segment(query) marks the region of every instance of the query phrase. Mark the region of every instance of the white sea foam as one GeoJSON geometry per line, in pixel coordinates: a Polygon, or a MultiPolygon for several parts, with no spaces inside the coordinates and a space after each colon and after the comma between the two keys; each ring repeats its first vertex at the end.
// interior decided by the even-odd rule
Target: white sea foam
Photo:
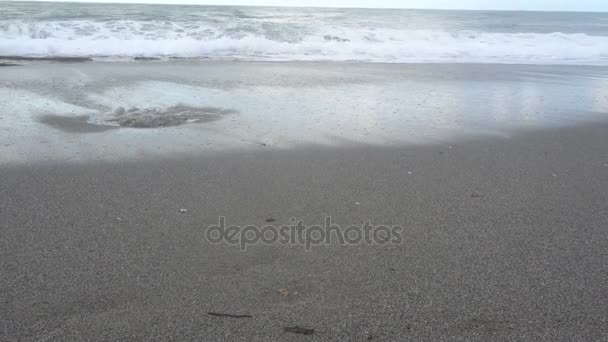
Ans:
{"type": "Polygon", "coordinates": [[[466,62],[493,63],[567,64],[608,64],[608,37],[590,35],[582,33],[520,33],[480,32],[468,30],[450,32],[441,30],[384,28],[345,25],[305,26],[281,26],[272,22],[263,22],[256,26],[240,25],[212,25],[208,22],[190,22],[115,20],[103,21],[81,20],[25,22],[17,21],[0,21],[0,55],[40,57],[139,57],[234,58],[250,60],[308,60],[390,62],[466,62]]]}

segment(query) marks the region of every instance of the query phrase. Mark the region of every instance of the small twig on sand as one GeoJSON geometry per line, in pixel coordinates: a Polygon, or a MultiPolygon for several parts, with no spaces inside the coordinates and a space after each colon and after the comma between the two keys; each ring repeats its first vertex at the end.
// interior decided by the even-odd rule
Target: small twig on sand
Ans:
{"type": "Polygon", "coordinates": [[[307,335],[311,335],[313,334],[315,330],[313,329],[302,328],[297,326],[293,326],[295,327],[284,327],[284,331],[293,333],[307,335]]]}
{"type": "Polygon", "coordinates": [[[249,315],[238,315],[228,314],[222,313],[208,312],[209,315],[221,317],[238,318],[250,318],[253,316],[249,315]]]}

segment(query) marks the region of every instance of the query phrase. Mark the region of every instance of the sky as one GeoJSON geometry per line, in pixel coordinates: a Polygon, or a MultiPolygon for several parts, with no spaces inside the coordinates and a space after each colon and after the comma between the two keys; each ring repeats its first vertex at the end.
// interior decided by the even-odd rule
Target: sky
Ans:
{"type": "Polygon", "coordinates": [[[526,10],[557,11],[597,11],[608,12],[608,0],[79,0],[83,2],[128,2],[190,4],[240,5],[295,6],[343,7],[368,7],[391,8],[415,8],[438,9],[463,9],[486,10],[526,10]]]}

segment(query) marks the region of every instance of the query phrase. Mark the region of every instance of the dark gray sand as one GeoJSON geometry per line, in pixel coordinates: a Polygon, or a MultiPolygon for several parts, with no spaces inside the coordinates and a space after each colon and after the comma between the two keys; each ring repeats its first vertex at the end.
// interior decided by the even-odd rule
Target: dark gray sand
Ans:
{"type": "Polygon", "coordinates": [[[608,125],[523,133],[510,140],[482,141],[402,148],[355,147],[347,149],[311,148],[279,152],[229,153],[218,156],[151,161],[58,166],[37,164],[27,167],[3,168],[0,172],[0,341],[238,341],[315,341],[476,340],[607,341],[608,330],[608,125]],[[293,215],[308,224],[321,223],[326,214],[343,226],[371,219],[376,223],[404,225],[403,244],[383,246],[323,246],[307,252],[300,246],[254,246],[243,252],[235,247],[205,243],[204,227],[216,222],[221,214],[234,224],[288,223],[293,215]]]}

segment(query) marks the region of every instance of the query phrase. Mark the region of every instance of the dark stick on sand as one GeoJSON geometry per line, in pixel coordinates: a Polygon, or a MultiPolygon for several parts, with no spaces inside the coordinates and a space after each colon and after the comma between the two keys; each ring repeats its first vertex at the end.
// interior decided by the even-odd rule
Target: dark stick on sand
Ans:
{"type": "Polygon", "coordinates": [[[238,315],[228,314],[222,313],[208,312],[209,315],[220,317],[239,318],[250,318],[253,316],[249,315],[238,315]]]}
{"type": "Polygon", "coordinates": [[[284,331],[298,334],[306,335],[310,335],[314,334],[314,329],[303,328],[296,326],[292,327],[284,327],[284,331]]]}

